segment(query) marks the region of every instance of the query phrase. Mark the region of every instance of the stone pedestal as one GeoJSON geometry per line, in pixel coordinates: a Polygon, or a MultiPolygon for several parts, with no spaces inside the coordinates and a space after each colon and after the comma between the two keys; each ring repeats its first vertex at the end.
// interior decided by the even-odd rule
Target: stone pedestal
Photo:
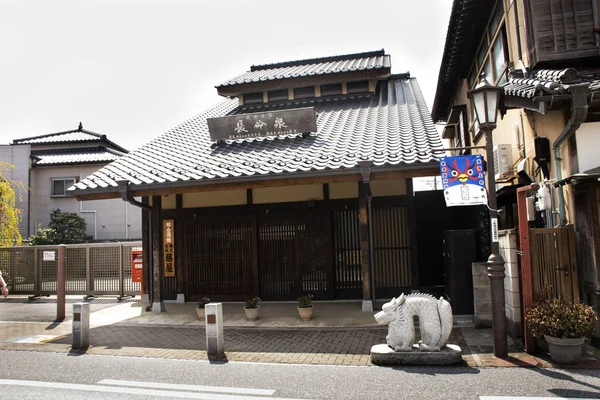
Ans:
{"type": "Polygon", "coordinates": [[[73,340],[72,347],[74,349],[84,349],[89,347],[90,306],[90,303],[75,303],[73,307],[72,336],[73,340]]]}
{"type": "Polygon", "coordinates": [[[447,365],[456,364],[462,362],[462,354],[461,349],[458,345],[448,344],[437,352],[430,352],[420,351],[417,344],[413,344],[413,350],[409,352],[396,352],[390,348],[387,344],[378,344],[371,347],[371,360],[373,364],[384,366],[413,365],[447,365]]]}
{"type": "Polygon", "coordinates": [[[224,355],[224,345],[223,322],[222,303],[210,303],[205,305],[205,317],[207,353],[210,356],[215,356],[220,357],[224,355]]]}

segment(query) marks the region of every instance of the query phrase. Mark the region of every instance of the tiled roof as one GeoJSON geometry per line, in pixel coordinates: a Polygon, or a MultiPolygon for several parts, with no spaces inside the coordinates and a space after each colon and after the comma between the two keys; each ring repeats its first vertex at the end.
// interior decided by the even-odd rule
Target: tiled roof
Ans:
{"type": "Polygon", "coordinates": [[[505,95],[530,99],[538,96],[562,94],[568,93],[570,83],[571,84],[586,82],[590,83],[589,90],[592,92],[600,90],[600,79],[594,79],[594,75],[586,75],[586,73],[578,73],[575,69],[570,68],[559,70],[539,70],[531,74],[531,78],[523,77],[523,73],[519,71],[513,71],[509,80],[503,87],[505,95]]]}
{"type": "Polygon", "coordinates": [[[126,154],[115,150],[106,148],[102,146],[91,148],[73,148],[57,150],[40,150],[32,151],[31,155],[34,160],[34,165],[38,166],[84,164],[97,163],[106,163],[111,162],[126,154]]]}
{"type": "Polygon", "coordinates": [[[127,150],[107,139],[106,135],[97,133],[84,129],[80,122],[78,129],[54,133],[31,137],[18,139],[13,140],[12,144],[17,145],[25,144],[34,145],[60,144],[79,143],[87,143],[91,142],[98,143],[105,143],[118,151],[127,152],[127,150]]]}
{"type": "Polygon", "coordinates": [[[271,64],[252,66],[251,70],[217,85],[217,88],[234,85],[292,78],[366,70],[373,70],[385,68],[391,68],[390,56],[385,54],[383,50],[374,52],[351,54],[341,56],[318,58],[271,64]]]}
{"type": "Polygon", "coordinates": [[[450,18],[441,62],[438,76],[437,87],[432,109],[432,117],[434,121],[446,121],[459,82],[465,78],[471,65],[481,38],[485,33],[486,25],[496,2],[487,0],[454,0],[450,18]]]}
{"type": "Polygon", "coordinates": [[[289,101],[273,104],[239,107],[237,100],[228,100],[187,121],[137,150],[122,157],[77,184],[74,195],[114,191],[117,180],[126,179],[130,181],[132,191],[168,186],[186,186],[238,178],[259,179],[267,175],[301,174],[310,172],[351,170],[357,172],[359,161],[373,161],[374,169],[393,166],[397,169],[410,169],[433,166],[443,152],[435,152],[443,147],[415,78],[403,79],[393,76],[388,80],[379,82],[376,95],[357,95],[289,101]],[[318,131],[309,135],[295,134],[286,136],[235,140],[216,145],[210,141],[206,118],[278,109],[312,107],[316,110],[318,131]]]}
{"type": "Polygon", "coordinates": [[[30,138],[18,139],[13,141],[14,144],[37,144],[60,143],[71,142],[94,141],[101,141],[102,137],[87,132],[79,131],[72,131],[66,132],[57,133],[36,137],[30,138]]]}

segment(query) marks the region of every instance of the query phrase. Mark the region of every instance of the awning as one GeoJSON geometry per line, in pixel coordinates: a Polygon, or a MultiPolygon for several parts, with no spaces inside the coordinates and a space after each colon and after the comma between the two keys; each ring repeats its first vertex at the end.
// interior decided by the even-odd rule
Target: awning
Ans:
{"type": "Polygon", "coordinates": [[[596,181],[600,181],[600,166],[599,166],[592,169],[579,173],[574,174],[568,177],[558,181],[554,182],[553,186],[557,187],[565,185],[570,183],[577,184],[585,182],[596,181]]]}

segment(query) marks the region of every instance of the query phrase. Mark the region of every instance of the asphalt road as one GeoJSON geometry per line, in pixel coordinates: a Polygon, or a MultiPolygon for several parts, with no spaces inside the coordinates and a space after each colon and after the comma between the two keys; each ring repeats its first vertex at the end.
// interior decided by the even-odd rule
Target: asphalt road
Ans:
{"type": "Polygon", "coordinates": [[[213,364],[201,361],[116,357],[20,351],[0,351],[0,398],[51,398],[72,399],[78,398],[127,399],[192,398],[234,400],[245,398],[262,399],[478,399],[482,396],[524,396],[582,398],[600,398],[600,370],[574,370],[507,368],[431,367],[404,367],[400,368],[325,366],[244,363],[213,364]]]}

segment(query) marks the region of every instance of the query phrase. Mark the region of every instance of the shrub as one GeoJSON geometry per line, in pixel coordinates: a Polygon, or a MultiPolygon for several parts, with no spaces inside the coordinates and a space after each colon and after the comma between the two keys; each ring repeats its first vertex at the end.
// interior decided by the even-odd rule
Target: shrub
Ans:
{"type": "Polygon", "coordinates": [[[526,311],[525,320],[528,328],[532,335],[538,338],[547,335],[558,338],[581,338],[579,337],[591,338],[598,318],[592,307],[583,304],[579,302],[573,303],[561,299],[551,298],[547,298],[535,303],[526,311]]]}
{"type": "Polygon", "coordinates": [[[258,308],[258,304],[262,301],[261,300],[259,297],[255,297],[253,298],[248,300],[247,299],[245,308],[252,309],[258,308]]]}
{"type": "Polygon", "coordinates": [[[204,309],[206,305],[206,304],[210,303],[211,300],[207,297],[205,296],[198,300],[197,304],[197,308],[202,309],[204,309]]]}
{"type": "Polygon", "coordinates": [[[298,302],[298,308],[308,308],[312,307],[312,301],[313,297],[311,294],[307,294],[307,295],[299,297],[297,300],[298,302]]]}

